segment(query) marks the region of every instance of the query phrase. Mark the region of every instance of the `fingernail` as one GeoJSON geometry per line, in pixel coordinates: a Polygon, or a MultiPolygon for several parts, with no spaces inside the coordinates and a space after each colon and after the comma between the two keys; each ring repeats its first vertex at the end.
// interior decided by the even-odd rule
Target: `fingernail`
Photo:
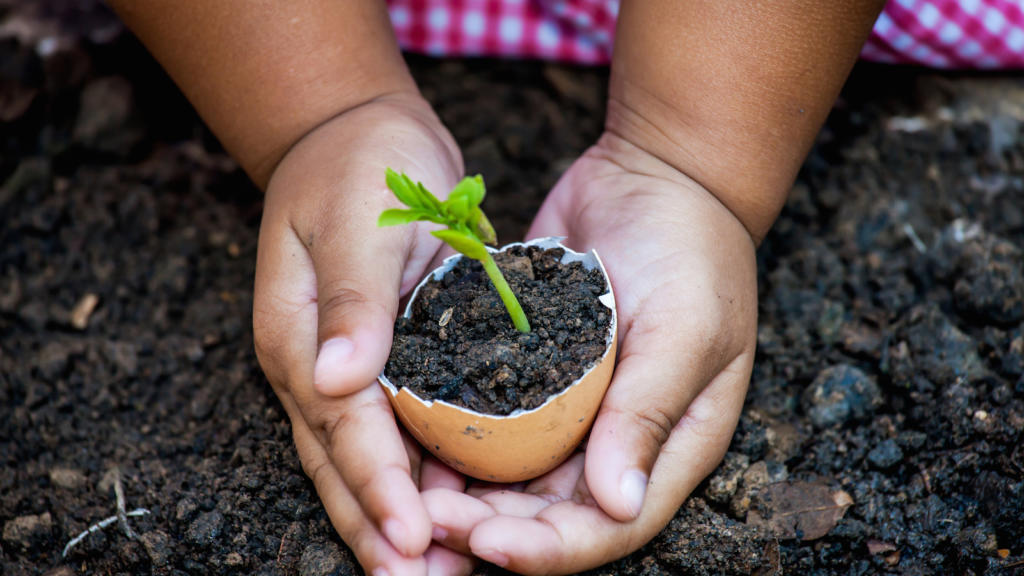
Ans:
{"type": "Polygon", "coordinates": [[[319,389],[328,388],[340,379],[343,373],[345,364],[351,356],[355,346],[350,339],[338,337],[328,340],[323,343],[318,354],[314,370],[314,383],[319,389]]]}
{"type": "Polygon", "coordinates": [[[388,570],[382,567],[378,567],[373,570],[371,574],[373,575],[371,576],[390,576],[388,570]]]}
{"type": "Polygon", "coordinates": [[[647,488],[648,478],[644,473],[636,469],[631,469],[623,472],[620,482],[620,491],[630,516],[634,518],[638,517],[643,504],[645,493],[647,488]]]}
{"type": "Polygon", "coordinates": [[[405,526],[399,521],[393,518],[391,518],[384,521],[382,525],[382,531],[386,537],[394,547],[400,550],[402,549],[402,544],[406,538],[407,532],[405,526]]]}
{"type": "Polygon", "coordinates": [[[473,553],[480,558],[497,566],[503,567],[509,564],[509,557],[499,550],[493,549],[486,549],[484,550],[474,550],[473,553]]]}
{"type": "Polygon", "coordinates": [[[439,542],[443,542],[448,536],[448,531],[440,526],[434,526],[432,529],[432,539],[439,542]]]}

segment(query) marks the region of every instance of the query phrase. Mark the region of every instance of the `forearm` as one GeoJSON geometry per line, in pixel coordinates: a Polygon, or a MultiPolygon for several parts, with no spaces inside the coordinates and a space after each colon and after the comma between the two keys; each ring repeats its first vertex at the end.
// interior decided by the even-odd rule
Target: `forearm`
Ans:
{"type": "Polygon", "coordinates": [[[263,187],[279,160],[298,139],[333,116],[382,95],[403,92],[416,93],[416,87],[404,63],[394,39],[383,0],[299,0],[283,2],[268,0],[109,0],[116,11],[166,69],[224,145],[259,186],[263,187]]]}
{"type": "Polygon", "coordinates": [[[830,109],[884,1],[878,0],[819,2],[814,0],[740,1],[704,0],[624,0],[620,11],[612,70],[607,128],[685,173],[713,193],[741,220],[757,243],[762,239],[781,208],[793,179],[830,109]]]}

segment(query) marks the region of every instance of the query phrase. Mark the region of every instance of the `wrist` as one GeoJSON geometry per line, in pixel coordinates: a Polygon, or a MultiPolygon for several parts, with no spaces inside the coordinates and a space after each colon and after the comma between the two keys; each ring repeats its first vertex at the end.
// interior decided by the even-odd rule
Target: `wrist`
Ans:
{"type": "MultiPolygon", "coordinates": [[[[606,193],[628,196],[642,190],[646,213],[632,213],[627,210],[618,212],[614,221],[620,221],[627,229],[635,226],[637,221],[650,218],[652,214],[661,215],[654,220],[670,225],[663,232],[651,234],[657,238],[667,233],[681,221],[701,224],[689,233],[696,235],[706,231],[714,234],[716,241],[743,246],[752,253],[756,246],[756,241],[743,221],[717,196],[698,181],[675,166],[632,141],[613,131],[606,130],[594,146],[587,150],[585,157],[609,167],[608,174],[625,173],[643,180],[631,180],[631,186],[607,186],[606,193]]],[[[576,197],[572,203],[582,205],[590,203],[591,199],[576,197]]],[[[632,201],[628,200],[618,205],[630,206],[632,201]]]]}
{"type": "Polygon", "coordinates": [[[606,133],[632,146],[696,183],[716,198],[744,227],[756,245],[761,242],[780,211],[806,151],[802,149],[781,148],[767,143],[756,145],[740,135],[726,136],[722,126],[700,125],[690,116],[640,91],[633,92],[620,86],[609,98],[605,129],[606,133]]]}

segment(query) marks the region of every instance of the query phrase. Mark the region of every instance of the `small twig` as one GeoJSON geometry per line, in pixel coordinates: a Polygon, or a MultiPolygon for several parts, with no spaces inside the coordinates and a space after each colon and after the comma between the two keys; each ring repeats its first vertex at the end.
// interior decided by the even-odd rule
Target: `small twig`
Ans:
{"type": "Polygon", "coordinates": [[[903,230],[907,237],[908,237],[915,248],[919,253],[924,254],[927,252],[927,246],[918,235],[912,226],[908,223],[904,223],[903,230]]]}
{"type": "Polygon", "coordinates": [[[104,519],[94,524],[71,540],[67,543],[62,552],[62,558],[66,557],[71,548],[79,543],[90,534],[98,531],[114,523],[122,520],[122,514],[124,518],[123,522],[127,523],[127,517],[136,517],[150,514],[149,510],[142,508],[138,508],[131,511],[125,512],[122,510],[116,515],[104,519]]]}
{"type": "Polygon", "coordinates": [[[117,518],[124,534],[130,539],[135,539],[136,535],[127,522],[127,514],[125,511],[125,501],[119,468],[115,467],[113,470],[114,482],[114,487],[116,502],[117,518]]]}
{"type": "Polygon", "coordinates": [[[137,508],[131,511],[126,511],[124,492],[119,467],[115,466],[107,471],[99,485],[101,490],[107,490],[112,485],[114,490],[116,503],[116,514],[97,522],[68,542],[62,552],[62,557],[66,557],[71,548],[76,545],[89,535],[109,526],[115,522],[119,524],[126,537],[130,539],[137,539],[137,536],[128,523],[128,518],[150,514],[150,511],[144,508],[137,508]]]}

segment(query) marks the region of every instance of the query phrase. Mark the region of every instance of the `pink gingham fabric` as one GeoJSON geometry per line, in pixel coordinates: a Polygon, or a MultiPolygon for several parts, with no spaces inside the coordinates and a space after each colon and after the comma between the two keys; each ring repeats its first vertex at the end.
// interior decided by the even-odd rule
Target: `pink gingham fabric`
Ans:
{"type": "MultiPolygon", "coordinates": [[[[607,64],[611,57],[618,0],[388,0],[391,20],[400,44],[405,50],[433,55],[537,58],[584,64],[607,64]]],[[[953,69],[993,69],[1024,68],[1024,0],[890,0],[875,25],[861,55],[865,60],[953,69]]]]}
{"type": "Polygon", "coordinates": [[[862,52],[862,57],[873,61],[920,65],[937,68],[979,69],[1024,68],[1024,3],[1020,0],[890,0],[875,24],[870,37],[862,52]]]}
{"type": "Polygon", "coordinates": [[[611,58],[611,49],[619,0],[389,0],[390,17],[400,45],[410,51],[433,55],[488,56],[547,59],[586,64],[607,64],[611,58]]]}

